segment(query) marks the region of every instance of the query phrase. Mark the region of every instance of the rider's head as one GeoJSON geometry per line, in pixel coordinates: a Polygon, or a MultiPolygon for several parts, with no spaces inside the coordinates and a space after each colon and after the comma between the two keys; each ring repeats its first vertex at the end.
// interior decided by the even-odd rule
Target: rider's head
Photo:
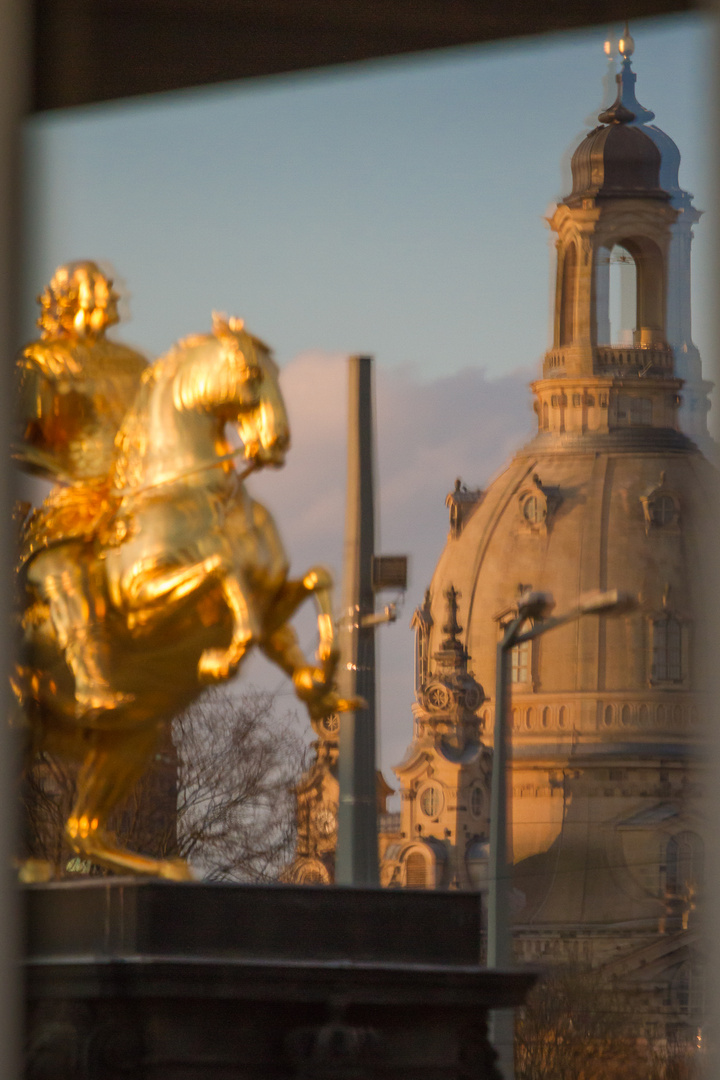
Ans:
{"type": "Polygon", "coordinates": [[[45,338],[63,336],[72,338],[101,336],[106,328],[118,322],[117,302],[119,297],[113,288],[112,279],[102,272],[96,263],[88,260],[69,263],[58,268],[46,289],[38,299],[42,310],[37,322],[45,338]]]}

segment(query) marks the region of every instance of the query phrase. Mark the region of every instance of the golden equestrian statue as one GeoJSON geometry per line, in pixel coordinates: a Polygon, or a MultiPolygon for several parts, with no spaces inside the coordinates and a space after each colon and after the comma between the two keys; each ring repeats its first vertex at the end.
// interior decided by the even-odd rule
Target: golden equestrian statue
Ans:
{"type": "Polygon", "coordinates": [[[13,685],[29,726],[32,753],[42,751],[80,762],[76,803],[66,824],[67,841],[81,858],[115,871],[184,879],[193,876],[183,860],[158,860],[121,848],[106,828],[108,815],[129,793],[154,756],[165,723],[196,698],[204,686],[233,677],[251,647],[257,646],[286,672],[313,719],[358,706],[339,698],[334,685],[338,654],[331,608],[331,578],[323,568],[310,569],[301,579],[288,579],[288,561],[271,514],[246,491],[242,480],[253,470],[282,466],[289,443],[289,428],[275,363],[267,346],[246,331],[241,320],[214,316],[212,333],[185,338],[149,367],[139,354],[105,338],[105,329],[118,320],[112,283],[93,262],[60,267],[42,298],[41,339],[26,348],[19,359],[22,431],[15,454],[22,467],[56,481],[56,487],[23,524],[18,565],[21,612],[20,646],[13,685]],[[315,663],[307,660],[288,621],[310,594],[317,603],[320,645],[315,663]],[[239,434],[240,446],[230,444],[228,428],[239,434]]]}

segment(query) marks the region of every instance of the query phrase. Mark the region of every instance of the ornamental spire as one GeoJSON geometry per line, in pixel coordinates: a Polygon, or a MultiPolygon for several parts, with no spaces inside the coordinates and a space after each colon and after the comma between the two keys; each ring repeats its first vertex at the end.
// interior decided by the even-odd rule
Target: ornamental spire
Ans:
{"type": "Polygon", "coordinates": [[[616,75],[616,81],[618,88],[616,100],[610,107],[599,114],[598,118],[602,124],[628,124],[632,123],[644,124],[654,119],[655,114],[641,105],[637,100],[635,94],[635,84],[638,79],[631,66],[631,58],[634,52],[635,44],[626,22],[624,33],[618,43],[618,49],[623,58],[621,72],[616,75]]]}
{"type": "Polygon", "coordinates": [[[458,604],[459,592],[451,585],[444,593],[448,603],[448,612],[447,621],[442,627],[443,633],[449,636],[442,643],[442,650],[462,650],[462,646],[458,639],[458,635],[461,633],[462,629],[457,620],[458,604]]]}

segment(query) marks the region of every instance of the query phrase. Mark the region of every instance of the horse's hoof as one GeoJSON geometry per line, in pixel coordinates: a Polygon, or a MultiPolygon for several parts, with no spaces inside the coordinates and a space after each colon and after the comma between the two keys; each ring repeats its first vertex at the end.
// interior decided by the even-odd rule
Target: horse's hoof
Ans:
{"type": "Polygon", "coordinates": [[[346,699],[339,697],[336,692],[327,693],[314,701],[307,701],[306,703],[311,719],[320,720],[335,713],[352,712],[359,711],[367,708],[367,702],[361,697],[346,699]]]}
{"type": "Polygon", "coordinates": [[[196,880],[195,876],[185,860],[178,858],[176,859],[162,860],[158,868],[158,873],[160,877],[167,880],[180,881],[192,881],[196,880]]]}
{"type": "Polygon", "coordinates": [[[358,696],[350,699],[337,698],[332,711],[337,713],[361,711],[368,708],[368,702],[363,698],[358,696]]]}
{"type": "Polygon", "coordinates": [[[198,662],[197,672],[200,682],[208,684],[225,681],[236,673],[241,659],[232,654],[228,654],[226,650],[218,649],[207,649],[202,654],[198,662]]]}

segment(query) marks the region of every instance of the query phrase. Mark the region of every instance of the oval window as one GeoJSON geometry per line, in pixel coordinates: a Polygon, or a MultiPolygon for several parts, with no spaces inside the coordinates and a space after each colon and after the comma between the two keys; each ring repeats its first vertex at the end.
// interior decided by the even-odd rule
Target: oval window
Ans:
{"type": "Polygon", "coordinates": [[[539,524],[545,519],[546,513],[546,508],[543,500],[537,496],[531,495],[523,502],[523,514],[526,520],[532,524],[539,524]]]}
{"type": "Polygon", "coordinates": [[[437,786],[431,785],[424,790],[420,797],[420,806],[424,814],[430,817],[436,817],[440,810],[441,806],[441,792],[437,786]]]}
{"type": "Polygon", "coordinates": [[[473,788],[471,796],[471,812],[476,817],[480,817],[483,809],[483,793],[481,788],[477,786],[473,788]]]}

